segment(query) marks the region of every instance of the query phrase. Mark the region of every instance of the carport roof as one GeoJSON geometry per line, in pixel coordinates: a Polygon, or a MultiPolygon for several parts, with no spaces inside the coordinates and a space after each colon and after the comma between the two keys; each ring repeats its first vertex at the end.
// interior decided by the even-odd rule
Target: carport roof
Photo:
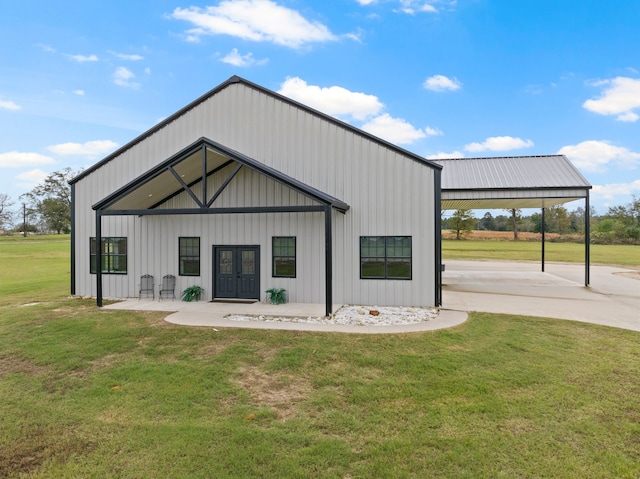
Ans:
{"type": "Polygon", "coordinates": [[[547,155],[545,156],[534,156],[440,159],[434,161],[443,166],[442,175],[442,209],[490,209],[513,208],[540,208],[552,206],[588,197],[591,186],[573,164],[563,155],[547,155]]]}

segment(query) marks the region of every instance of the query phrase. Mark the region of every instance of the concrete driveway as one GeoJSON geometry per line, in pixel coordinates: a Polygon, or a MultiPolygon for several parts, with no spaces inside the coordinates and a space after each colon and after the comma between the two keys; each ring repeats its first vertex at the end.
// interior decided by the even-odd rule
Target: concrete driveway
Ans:
{"type": "Polygon", "coordinates": [[[502,313],[567,319],[640,331],[640,265],[635,269],[607,266],[591,266],[590,287],[584,287],[584,265],[547,263],[543,274],[539,263],[446,260],[446,270],[443,274],[443,309],[502,313]]]}

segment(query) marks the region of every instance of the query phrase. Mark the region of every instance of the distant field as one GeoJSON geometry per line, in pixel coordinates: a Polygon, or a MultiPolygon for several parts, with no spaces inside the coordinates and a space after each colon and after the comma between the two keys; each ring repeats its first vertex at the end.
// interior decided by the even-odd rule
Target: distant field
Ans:
{"type": "MultiPolygon", "coordinates": [[[[504,240],[470,239],[457,240],[451,239],[443,239],[442,243],[443,253],[443,259],[464,259],[510,261],[540,261],[541,255],[541,243],[533,241],[508,241],[502,238],[504,240]]],[[[640,269],[640,245],[591,245],[591,263],[620,265],[640,269]]],[[[545,259],[549,262],[570,262],[583,263],[585,258],[584,244],[546,242],[545,247],[545,259]]]]}

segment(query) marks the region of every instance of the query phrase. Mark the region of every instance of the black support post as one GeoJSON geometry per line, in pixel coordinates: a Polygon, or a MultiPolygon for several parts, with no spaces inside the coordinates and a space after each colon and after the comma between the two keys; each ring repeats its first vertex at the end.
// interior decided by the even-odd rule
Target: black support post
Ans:
{"type": "Polygon", "coordinates": [[[102,244],[101,237],[102,239],[101,224],[101,214],[100,210],[96,210],[96,277],[97,299],[97,306],[102,308],[103,304],[102,277],[102,244]]]}
{"type": "Polygon", "coordinates": [[[541,269],[543,273],[545,270],[545,227],[546,229],[545,220],[545,212],[546,208],[544,206],[541,211],[542,211],[541,218],[541,269]]]}
{"type": "Polygon", "coordinates": [[[585,237],[585,286],[589,286],[590,282],[590,206],[589,193],[588,190],[585,199],[585,219],[584,217],[585,225],[585,231],[584,233],[585,237]]]}
{"type": "Polygon", "coordinates": [[[333,282],[332,281],[333,277],[332,272],[332,209],[331,205],[325,205],[325,282],[326,304],[325,312],[326,316],[330,316],[333,311],[332,287],[333,282]]]}

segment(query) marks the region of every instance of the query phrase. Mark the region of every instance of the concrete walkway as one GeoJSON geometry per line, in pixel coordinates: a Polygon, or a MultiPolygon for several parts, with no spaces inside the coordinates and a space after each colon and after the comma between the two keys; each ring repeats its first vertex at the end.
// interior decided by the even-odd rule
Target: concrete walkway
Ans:
{"type": "Polygon", "coordinates": [[[224,318],[230,314],[279,316],[303,318],[324,316],[324,304],[289,303],[277,306],[258,302],[253,304],[139,300],[131,299],[103,307],[107,309],[155,311],[164,311],[171,313],[164,319],[171,323],[191,326],[293,330],[373,334],[419,332],[453,327],[464,322],[471,311],[537,316],[579,321],[640,331],[640,266],[636,269],[602,266],[591,266],[591,287],[584,287],[584,265],[547,263],[544,274],[537,263],[447,260],[443,280],[443,306],[437,319],[423,323],[397,326],[366,326],[288,322],[233,321],[224,318]]]}
{"type": "Polygon", "coordinates": [[[539,263],[525,263],[485,261],[454,261],[446,260],[446,270],[443,274],[443,306],[449,309],[537,316],[579,321],[640,331],[640,265],[635,269],[606,266],[591,266],[590,287],[584,287],[584,265],[548,263],[543,274],[539,263]]]}
{"type": "Polygon", "coordinates": [[[325,304],[288,303],[281,305],[276,305],[260,302],[248,304],[244,303],[200,302],[167,301],[128,299],[104,307],[104,309],[118,310],[163,311],[169,313],[165,320],[173,324],[205,327],[269,329],[326,332],[357,333],[366,334],[407,333],[427,331],[453,327],[466,321],[468,313],[460,311],[441,310],[437,318],[423,323],[388,326],[370,326],[290,322],[236,321],[225,319],[229,315],[237,315],[289,317],[294,318],[323,317],[325,312],[325,304]]]}

